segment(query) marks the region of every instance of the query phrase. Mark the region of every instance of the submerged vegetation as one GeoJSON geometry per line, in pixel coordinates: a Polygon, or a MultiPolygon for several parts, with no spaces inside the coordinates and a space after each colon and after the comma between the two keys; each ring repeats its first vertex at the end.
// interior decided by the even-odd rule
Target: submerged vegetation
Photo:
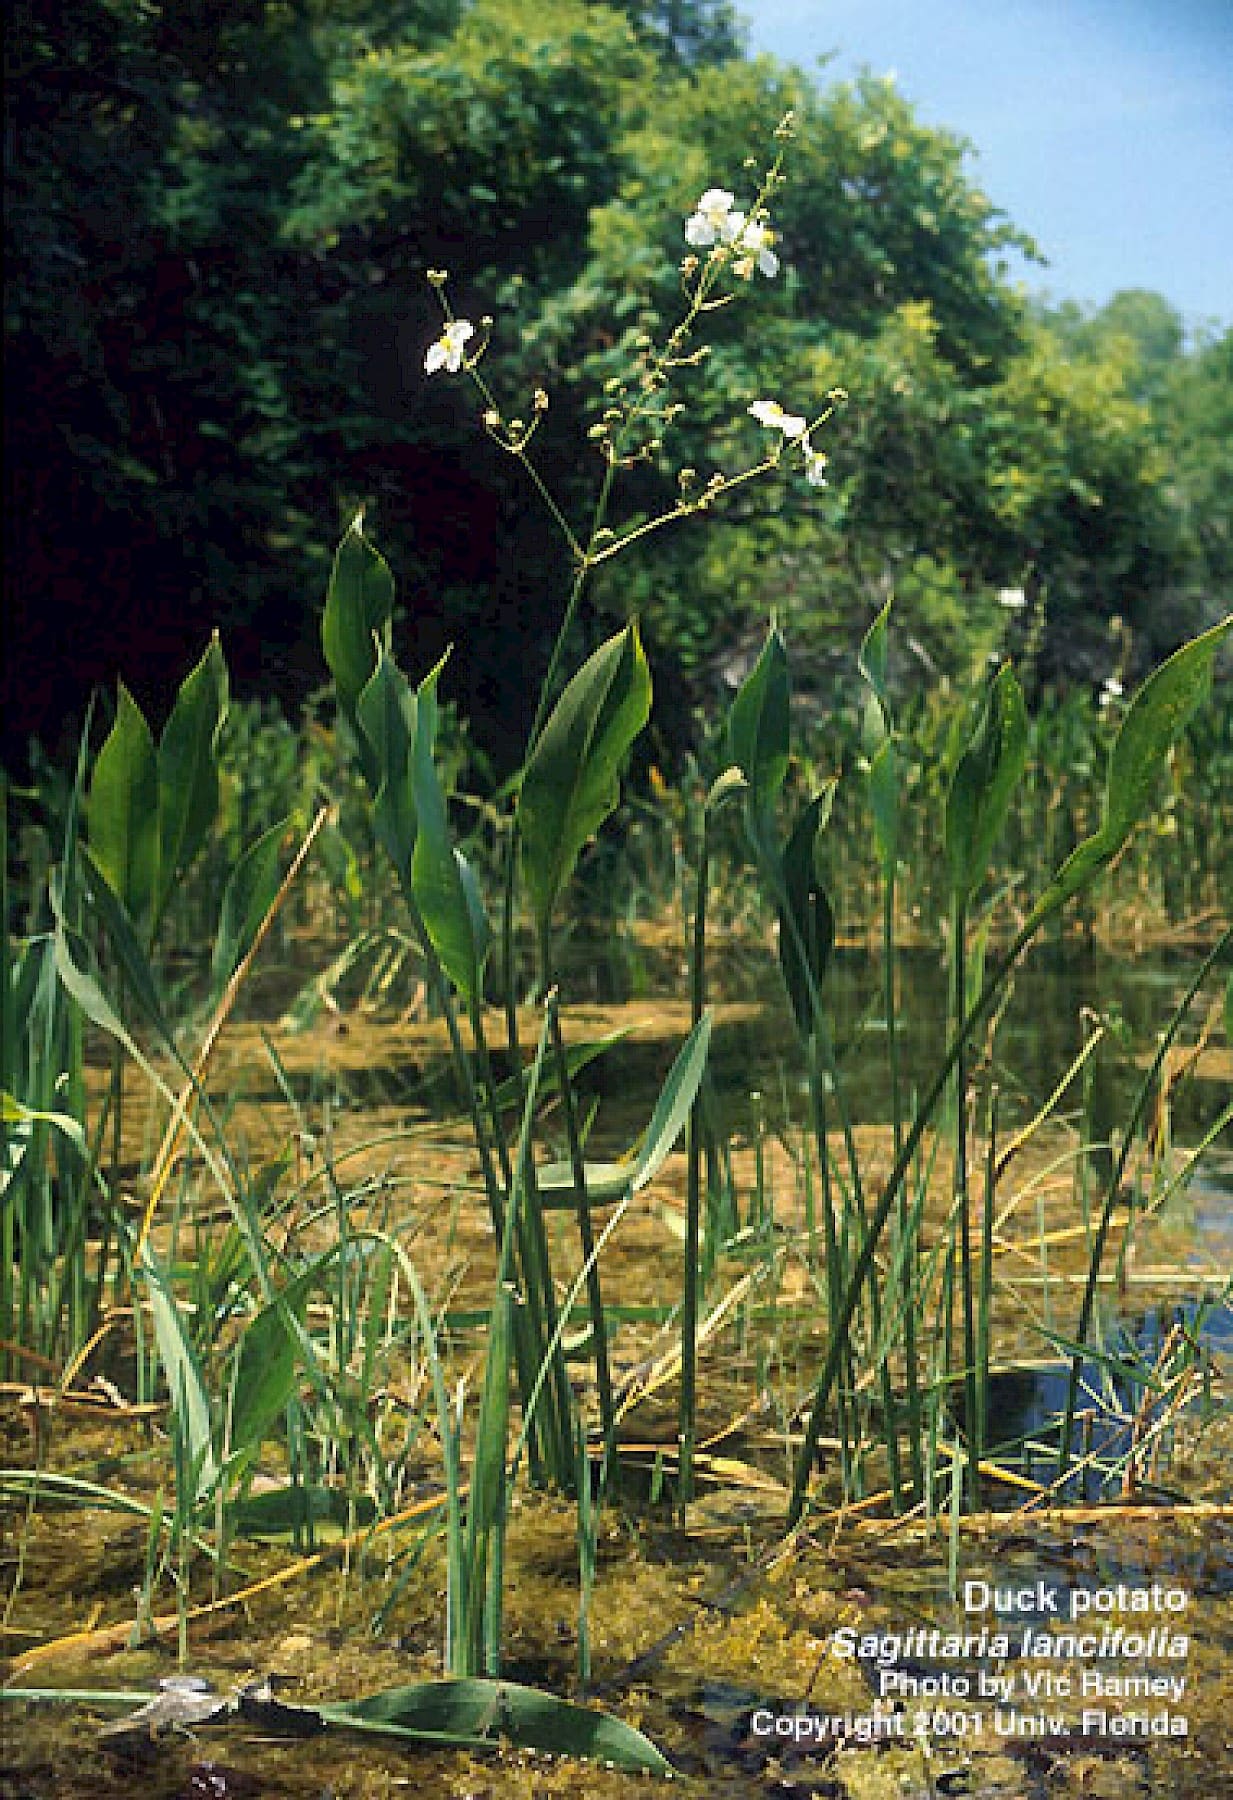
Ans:
{"type": "MultiPolygon", "coordinates": [[[[14,1531],[5,1626],[15,1639],[8,1706],[43,1695],[108,1702],[81,1669],[101,1654],[125,1656],[143,1685],[110,1696],[137,1709],[109,1745],[238,1715],[268,1732],[344,1730],[468,1758],[498,1744],[664,1774],[673,1764],[642,1730],[641,1687],[680,1654],[690,1598],[712,1693],[802,1699],[801,1640],[834,1632],[850,1602],[817,1572],[825,1533],[924,1529],[943,1547],[953,1596],[968,1530],[1010,1493],[1031,1517],[1101,1499],[1186,1513],[1185,1473],[1228,1428],[1211,1328],[1229,1294],[1214,1288],[1154,1332],[1120,1323],[1100,1300],[1129,1290],[1136,1252],[1228,1133],[1233,1004],[1228,918],[1230,709],[1206,709],[1232,618],[1188,639],[1127,697],[1110,681],[1103,708],[1054,699],[1034,714],[1013,661],[981,643],[969,678],[914,704],[896,680],[896,608],[883,604],[855,648],[851,704],[795,753],[789,634],[774,624],[687,777],[620,798],[653,712],[653,671],[635,622],[578,655],[579,623],[608,564],[770,480],[822,486],[841,392],[742,408],[757,458],[705,479],[683,466],[666,511],[622,495],[672,438],[680,377],[706,359],[709,326],[781,269],[778,213],[790,117],[757,191],[705,190],[685,223],[680,317],[632,340],[590,434],[602,471],[586,525],[534,460],[547,393],[512,408],[488,377],[495,326],[455,317],[445,274],[429,274],[444,317],[425,375],[473,385],[487,440],[516,461],[543,503],[569,573],[558,631],[516,776],[481,793],[467,727],[442,701],[452,664],[403,669],[394,575],[358,514],[336,548],[320,626],[329,690],[302,734],[230,704],[219,638],[184,680],[159,734],[123,685],[103,739],[87,727],[74,770],[6,800],[3,1076],[0,1362],[26,1443],[0,1476],[14,1531]],[[1084,1012],[1073,1051],[1040,1082],[1019,1080],[1001,1041],[1039,947],[1093,921],[1112,883],[1118,919],[1176,922],[1189,952],[1142,1045],[1127,1045],[1110,996],[1084,1012]],[[675,984],[651,983],[655,1080],[646,1082],[619,1009],[596,1019],[579,980],[599,930],[639,954],[650,922],[675,984]],[[309,1692],[292,1702],[252,1677],[149,1692],[155,1644],[196,1662],[213,1627],[251,1617],[266,1677],[311,1661],[309,1692]],[[99,1608],[28,1612],[32,1584],[75,1511],[120,1521],[117,1580],[99,1543],[99,1608]],[[736,962],[782,1001],[724,1074],[736,962]],[[1058,1390],[1051,1416],[1008,1434],[997,1384],[1045,1363],[1058,1390]],[[841,955],[856,940],[872,954],[869,1005],[853,1033],[835,1005],[841,955]],[[903,968],[922,946],[944,975],[921,1053],[903,968]],[[854,1039],[876,1043],[876,1103],[851,1080],[854,1039]],[[1174,1141],[1180,1097],[1213,1066],[1220,1077],[1174,1141]],[[321,1642],[331,1616],[346,1695],[330,1692],[321,1642]],[[280,1612],[291,1584],[306,1595],[300,1630],[280,1612]]],[[[827,1670],[829,1713],[860,1711],[861,1677],[827,1670]]],[[[924,1768],[945,1727],[926,1724],[902,1753],[924,1768]]]]}

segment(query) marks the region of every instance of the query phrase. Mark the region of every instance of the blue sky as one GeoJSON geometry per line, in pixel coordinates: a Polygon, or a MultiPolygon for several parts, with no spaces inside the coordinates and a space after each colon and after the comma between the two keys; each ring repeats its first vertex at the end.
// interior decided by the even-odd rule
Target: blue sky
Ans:
{"type": "Polygon", "coordinates": [[[749,46],[804,66],[824,84],[868,66],[875,74],[895,73],[900,89],[925,121],[952,129],[973,142],[970,175],[1014,221],[1034,237],[1051,266],[1023,270],[1029,287],[1096,306],[1120,288],[1145,287],[1163,293],[1193,326],[1210,320],[1233,323],[1233,0],[736,0],[750,28],[749,46]],[[840,54],[821,72],[815,60],[830,50],[840,54]]]}

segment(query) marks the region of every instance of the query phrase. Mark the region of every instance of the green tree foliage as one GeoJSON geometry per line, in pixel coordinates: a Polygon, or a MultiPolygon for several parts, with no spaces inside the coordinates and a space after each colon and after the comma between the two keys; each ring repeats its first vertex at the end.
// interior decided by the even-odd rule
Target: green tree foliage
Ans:
{"type": "Polygon", "coordinates": [[[399,571],[422,667],[455,638],[499,630],[502,657],[475,660],[469,704],[495,749],[522,741],[525,708],[560,611],[558,545],[516,466],[479,432],[468,388],[424,377],[423,356],[441,321],[425,272],[446,267],[459,311],[493,320],[485,373],[512,416],[541,384],[552,399],[535,448],[567,515],[581,523],[603,466],[588,439],[604,381],[628,372],[636,338],[677,315],[684,219],[708,185],[751,199],[777,119],[796,111],[788,184],[774,202],[782,276],[755,281],[749,304],[709,316],[710,360],[681,374],[682,415],[655,454],[621,476],[622,520],[650,517],[672,499],[681,467],[735,469],[760,453],[749,402],[769,396],[815,417],[837,385],[852,396],[818,438],[831,460],[826,489],[787,479],[732,500],[724,532],[697,521],[650,538],[595,595],[592,641],[637,610],[653,654],[696,669],[773,605],[809,636],[861,627],[893,588],[909,635],[945,664],[960,624],[1002,584],[1032,583],[1061,627],[1117,613],[1179,638],[1227,574],[1228,340],[1183,354],[1171,310],[1154,295],[1124,294],[1093,320],[1070,308],[1033,318],[1003,268],[1008,251],[1031,248],[970,179],[962,140],[922,123],[891,83],[868,78],[827,89],[768,58],[746,59],[728,0],[344,0],[18,1],[5,20],[10,84],[8,373],[11,637],[25,653],[14,695],[51,714],[64,705],[45,675],[76,653],[97,679],[114,665],[177,674],[208,623],[225,631],[241,690],[258,682],[291,698],[317,679],[313,616],[328,575],[320,548],[366,502],[399,571]]]}
{"type": "Polygon", "coordinates": [[[1232,330],[1201,344],[1190,356],[1173,363],[1158,408],[1168,456],[1170,485],[1179,502],[1184,527],[1194,548],[1196,582],[1203,598],[1206,615],[1214,619],[1233,605],[1233,334],[1232,330]]]}

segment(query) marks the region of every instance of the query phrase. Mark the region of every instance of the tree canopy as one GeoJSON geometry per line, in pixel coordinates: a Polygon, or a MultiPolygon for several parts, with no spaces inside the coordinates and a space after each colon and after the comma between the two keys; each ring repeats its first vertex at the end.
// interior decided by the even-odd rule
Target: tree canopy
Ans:
{"type": "Polygon", "coordinates": [[[836,387],[850,396],[823,432],[828,486],[778,480],[732,500],[723,529],[695,521],[652,537],[596,590],[603,614],[641,613],[651,645],[697,683],[717,651],[773,608],[822,649],[861,630],[891,588],[928,656],[945,668],[960,623],[1010,585],[1042,596],[1059,669],[1069,633],[1123,617],[1153,655],[1227,603],[1233,575],[1228,506],[1229,336],[1192,345],[1159,295],[1121,294],[1099,313],[1030,307],[1005,267],[1009,251],[1032,248],[973,181],[963,140],[922,122],[891,83],[870,78],[824,88],[792,67],[744,55],[738,17],[725,0],[470,0],[242,0],[223,9],[199,0],[17,0],[5,21],[9,106],[7,737],[55,732],[89,686],[123,667],[139,689],[165,689],[218,622],[241,683],[297,699],[319,680],[314,632],[330,544],[357,503],[369,505],[425,664],[455,638],[468,644],[450,679],[497,752],[517,743],[563,598],[561,552],[519,469],[482,432],[468,387],[424,378],[424,352],[441,325],[427,271],[444,267],[459,311],[493,320],[484,376],[513,413],[541,386],[551,402],[535,447],[566,516],[583,516],[603,468],[587,435],[641,333],[666,330],[679,310],[684,220],[708,186],[751,198],[778,120],[791,109],[796,129],[773,219],[782,273],[708,321],[709,359],[681,373],[682,412],[653,454],[623,476],[617,504],[634,521],[670,505],[681,468],[730,468],[758,453],[748,404],[767,395],[815,416],[836,387]]]}

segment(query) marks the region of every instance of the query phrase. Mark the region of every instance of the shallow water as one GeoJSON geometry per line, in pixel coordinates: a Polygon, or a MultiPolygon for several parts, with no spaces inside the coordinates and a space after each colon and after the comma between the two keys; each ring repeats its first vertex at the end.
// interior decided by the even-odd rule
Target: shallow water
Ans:
{"type": "MultiPolygon", "coordinates": [[[[782,1418],[759,1409],[758,1304],[773,1318],[778,1353],[797,1378],[816,1362],[818,1302],[803,1259],[764,1257],[767,1245],[799,1228],[801,1199],[789,1151],[800,1106],[787,1021],[765,946],[716,957],[715,1073],[745,1194],[758,1156],[771,1213],[764,1233],[720,1262],[724,1288],[765,1258],[766,1279],[703,1361],[702,1434],[720,1434],[685,1536],[652,1493],[675,1434],[675,1389],[657,1389],[629,1417],[624,1490],[604,1514],[592,1625],[596,1663],[590,1688],[576,1688],[577,1596],[573,1510],[545,1496],[519,1493],[510,1537],[506,1675],[601,1703],[648,1731],[699,1795],[854,1800],[907,1796],[1213,1796],[1212,1772],[1233,1768],[1224,1690],[1233,1644],[1233,1455],[1228,1416],[1200,1436],[1195,1414],[1179,1417],[1149,1503],[1177,1494],[1226,1506],[1224,1513],[1161,1509],[991,1518],[959,1529],[954,1591],[945,1521],[923,1542],[902,1524],[828,1515],[770,1572],[750,1568],[778,1539],[790,1462],[782,1418]],[[835,1632],[964,1628],[963,1580],[1072,1593],[1165,1582],[1187,1592],[1186,1739],[1133,1741],[1080,1728],[1082,1693],[1057,1702],[1065,1734],[933,1729],[865,1744],[859,1725],[879,1700],[877,1660],[836,1656],[835,1632]],[[813,1712],[847,1723],[804,1746],[754,1722],[813,1712]]],[[[217,1072],[238,1139],[256,1164],[293,1143],[299,1178],[316,1182],[329,1149],[367,1204],[405,1217],[407,1247],[434,1293],[450,1293],[453,1352],[476,1361],[492,1278],[490,1234],[461,1132],[407,1139],[447,1103],[440,1028],[355,1014],[301,1037],[276,1037],[301,1116],[293,1119],[250,1026],[236,1028],[217,1072]]],[[[242,1721],[148,1746],[100,1739],[103,1710],[0,1711],[0,1800],[70,1800],[101,1793],[216,1800],[260,1794],[366,1800],[408,1792],[493,1800],[629,1794],[633,1778],[539,1758],[426,1752],[335,1737],[274,1745],[242,1721]]],[[[289,1702],[355,1696],[439,1672],[444,1580],[439,1548],[429,1546],[379,1631],[371,1623],[400,1569],[375,1550],[342,1574],[335,1563],[191,1627],[189,1666],[222,1691],[262,1673],[289,1702]]],[[[142,1570],[143,1528],[109,1514],[39,1511],[7,1517],[5,1646],[12,1655],[84,1624],[131,1621],[142,1570]]],[[[1010,1121],[1030,1117],[1078,1045],[1083,1000],[1120,1006],[1150,1042],[1192,964],[1171,956],[1127,972],[1105,958],[1048,952],[1024,972],[996,1048],[1010,1121]]],[[[1101,1293],[1104,1332],[1119,1318],[1143,1357],[1233,1266],[1233,1158],[1219,1152],[1138,1238],[1120,1279],[1101,1293]]],[[[632,1303],[613,1343],[618,1376],[631,1374],[663,1348],[680,1288],[681,1158],[675,1157],[605,1254],[606,1300],[632,1303]]],[[[689,1018],[678,997],[568,1008],[570,1042],[632,1023],[639,1032],[586,1078],[602,1102],[595,1142],[621,1149],[642,1126],[689,1018]]],[[[861,1156],[885,1171],[889,1136],[876,967],[862,952],[842,951],[836,968],[836,1029],[861,1156]]],[[[94,1472],[152,1499],[167,1444],[119,1421],[107,1431],[51,1422],[50,1466],[94,1472]]],[[[146,1689],[176,1668],[172,1643],[89,1656],[70,1651],[22,1678],[31,1684],[146,1689]]],[[[937,1051],[944,1005],[938,959],[916,951],[905,957],[905,1086],[937,1051]]],[[[1001,1375],[993,1435],[1047,1440],[1061,1377],[1058,1364],[1001,1375]]],[[[1172,1130],[1183,1141],[1212,1116],[1228,1088],[1229,1048],[1216,1040],[1175,1097],[1172,1130]]],[[[1018,1676],[1033,1662],[1015,1647],[1001,1660],[905,1654],[895,1666],[919,1678],[978,1670],[1018,1676]]],[[[1049,1252],[1058,1331],[1072,1327],[1082,1241],[1049,1252]]],[[[1001,1362],[1043,1358],[1040,1334],[1004,1320],[996,1347],[1001,1362]]],[[[1142,1069],[1127,1055],[1111,1058],[1108,1102],[1117,1118],[1142,1069]]],[[[1231,1354],[1228,1305],[1207,1315],[1203,1344],[1219,1363],[1231,1354]]],[[[1070,1169],[1045,1203],[1050,1230],[1075,1219],[1070,1169]]],[[[286,1553],[240,1545],[243,1580],[286,1565],[286,1553]]],[[[30,1459],[25,1415],[9,1406],[5,1462],[30,1459]]],[[[1035,1212],[1009,1218],[1005,1236],[1019,1256],[1034,1254],[1035,1212]]],[[[576,1254],[562,1214],[553,1221],[554,1256],[576,1254]]],[[[1049,1609],[1023,1605],[1016,1627],[1048,1625],[1049,1609]]],[[[1132,1414],[1143,1393],[1114,1386],[1119,1409],[1132,1414]]],[[[440,1485],[428,1441],[417,1477],[440,1485]]],[[[840,1498],[827,1473],[816,1492],[821,1509],[840,1498]]],[[[191,1599],[209,1596],[209,1571],[196,1569],[191,1599]]],[[[123,1385],[127,1366],[118,1354],[106,1371],[123,1385]]]]}

